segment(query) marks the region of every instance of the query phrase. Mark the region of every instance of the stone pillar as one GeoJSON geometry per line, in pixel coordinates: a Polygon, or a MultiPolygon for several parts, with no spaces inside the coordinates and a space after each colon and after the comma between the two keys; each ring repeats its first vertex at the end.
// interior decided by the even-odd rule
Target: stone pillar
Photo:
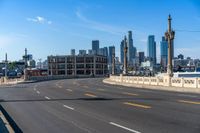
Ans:
{"type": "Polygon", "coordinates": [[[127,40],[125,35],[124,42],[124,59],[123,70],[123,74],[126,75],[127,73],[127,51],[128,49],[127,44],[127,40]]]}
{"type": "Polygon", "coordinates": [[[172,61],[172,43],[174,39],[175,33],[171,28],[171,20],[172,20],[170,15],[169,14],[168,21],[168,30],[165,34],[165,37],[168,42],[168,62],[167,69],[167,73],[171,78],[173,76],[173,72],[172,61]]]}
{"type": "Polygon", "coordinates": [[[165,34],[165,38],[168,42],[168,62],[167,69],[167,73],[164,77],[164,85],[167,86],[171,86],[171,78],[173,77],[173,73],[172,58],[172,43],[174,39],[175,33],[172,29],[171,26],[171,19],[172,21],[170,14],[168,17],[168,30],[165,34]]]}

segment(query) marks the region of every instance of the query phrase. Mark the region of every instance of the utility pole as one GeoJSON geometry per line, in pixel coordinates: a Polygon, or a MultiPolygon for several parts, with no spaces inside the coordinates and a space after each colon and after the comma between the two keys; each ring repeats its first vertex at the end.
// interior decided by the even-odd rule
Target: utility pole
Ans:
{"type": "Polygon", "coordinates": [[[124,59],[123,70],[123,74],[126,75],[127,73],[127,51],[128,49],[127,44],[127,40],[125,35],[124,40],[124,59]]]}
{"type": "Polygon", "coordinates": [[[168,62],[167,69],[167,73],[171,78],[173,76],[173,72],[172,61],[172,43],[174,39],[175,33],[176,32],[171,29],[171,21],[172,19],[170,15],[168,17],[168,30],[165,34],[165,38],[168,42],[168,62]]]}

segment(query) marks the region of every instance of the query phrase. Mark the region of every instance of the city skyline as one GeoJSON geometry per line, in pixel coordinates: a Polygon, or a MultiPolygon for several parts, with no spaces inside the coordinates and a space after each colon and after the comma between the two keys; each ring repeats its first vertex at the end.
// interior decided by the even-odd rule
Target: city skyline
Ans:
{"type": "MultiPolygon", "coordinates": [[[[156,0],[153,2],[147,0],[137,1],[118,1],[114,3],[111,1],[74,1],[70,0],[57,2],[53,1],[48,2],[28,1],[23,0],[17,1],[0,1],[0,17],[3,18],[0,24],[2,27],[0,33],[0,44],[1,48],[0,53],[0,60],[4,60],[5,56],[5,53],[8,53],[8,60],[17,60],[21,58],[24,53],[24,49],[27,48],[29,53],[33,55],[35,60],[42,58],[44,61],[48,55],[58,55],[69,54],[71,49],[76,49],[76,51],[83,49],[91,49],[91,44],[92,40],[99,40],[102,47],[115,45],[116,51],[116,56],[120,57],[120,43],[127,31],[132,31],[133,41],[133,45],[140,51],[144,51],[147,55],[147,43],[148,35],[155,35],[155,39],[157,44],[160,42],[164,33],[167,29],[167,17],[169,13],[172,15],[172,26],[176,32],[176,36],[174,44],[175,50],[175,57],[179,54],[184,54],[185,57],[189,56],[193,58],[200,58],[200,54],[198,52],[200,48],[198,45],[200,41],[198,37],[200,33],[197,29],[200,29],[199,23],[200,19],[200,3],[195,0],[190,1],[188,0],[184,0],[180,2],[168,1],[160,1],[156,0]],[[187,10],[187,15],[183,12],[187,10]],[[122,10],[117,10],[121,7],[122,10]]],[[[157,59],[160,60],[160,46],[157,45],[157,59]]]]}

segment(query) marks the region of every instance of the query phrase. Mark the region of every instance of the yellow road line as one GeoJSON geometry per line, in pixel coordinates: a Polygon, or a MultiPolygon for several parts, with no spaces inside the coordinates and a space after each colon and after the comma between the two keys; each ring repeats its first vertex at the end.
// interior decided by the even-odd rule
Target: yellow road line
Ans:
{"type": "Polygon", "coordinates": [[[149,109],[153,107],[145,105],[144,105],[131,102],[124,102],[123,104],[131,106],[138,107],[146,109],[149,109]]]}
{"type": "Polygon", "coordinates": [[[72,90],[70,89],[66,89],[67,91],[72,92],[72,90]]]}
{"type": "Polygon", "coordinates": [[[121,93],[123,94],[133,96],[138,96],[138,94],[126,92],[121,93]]]}
{"type": "Polygon", "coordinates": [[[93,97],[93,98],[98,97],[96,95],[88,93],[85,93],[86,96],[93,97]]]}
{"type": "Polygon", "coordinates": [[[200,102],[191,101],[183,100],[178,100],[178,102],[184,103],[193,104],[200,105],[200,102]]]}

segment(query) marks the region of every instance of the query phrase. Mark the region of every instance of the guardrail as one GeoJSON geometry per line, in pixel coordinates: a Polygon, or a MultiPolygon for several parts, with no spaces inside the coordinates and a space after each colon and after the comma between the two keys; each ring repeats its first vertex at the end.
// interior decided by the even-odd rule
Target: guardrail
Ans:
{"type": "Polygon", "coordinates": [[[122,83],[137,84],[151,85],[156,86],[169,86],[176,87],[193,88],[200,88],[200,78],[173,78],[175,77],[169,78],[170,82],[163,77],[144,77],[128,76],[124,76],[122,75],[118,76],[110,75],[110,80],[116,82],[122,83]],[[169,85],[166,85],[167,84],[169,85]]]}

